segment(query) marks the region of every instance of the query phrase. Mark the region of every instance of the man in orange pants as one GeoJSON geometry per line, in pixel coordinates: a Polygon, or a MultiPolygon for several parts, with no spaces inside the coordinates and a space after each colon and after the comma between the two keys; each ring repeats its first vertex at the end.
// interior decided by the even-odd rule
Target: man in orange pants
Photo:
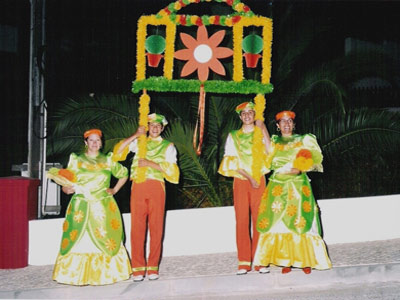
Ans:
{"type": "MultiPolygon", "coordinates": [[[[236,237],[238,256],[238,275],[247,274],[251,269],[253,259],[257,245],[259,233],[256,228],[256,224],[259,206],[265,187],[265,179],[264,175],[269,172],[265,161],[261,167],[261,178],[257,178],[259,182],[252,176],[252,153],[253,139],[255,124],[255,111],[253,102],[244,102],[236,107],[236,112],[238,113],[242,123],[241,129],[231,131],[226,140],[224,156],[218,171],[222,175],[230,177],[234,177],[233,188],[233,198],[236,220],[236,237]]],[[[260,126],[262,130],[264,146],[268,146],[269,137],[267,132],[260,126]]],[[[255,269],[262,273],[267,273],[270,271],[266,267],[255,266],[255,269]]],[[[266,151],[266,147],[262,150],[266,151]]]]}
{"type": "MultiPolygon", "coordinates": [[[[165,186],[164,179],[176,184],[179,180],[179,169],[177,165],[177,154],[174,145],[160,136],[164,126],[168,124],[164,116],[157,114],[151,114],[148,116],[149,126],[149,132],[147,140],[147,147],[146,158],[140,159],[135,155],[131,168],[131,178],[132,182],[131,197],[131,253],[133,277],[133,281],[142,281],[147,272],[149,280],[154,280],[159,278],[158,271],[161,254],[163,229],[164,225],[165,203],[165,186]],[[148,224],[150,235],[150,252],[146,264],[145,249],[146,231],[148,224]],[[146,180],[140,183],[136,182],[138,167],[146,167],[146,180]]],[[[123,152],[124,148],[128,147],[131,152],[137,153],[138,149],[138,137],[146,133],[145,127],[139,127],[137,131],[131,136],[124,140],[117,151],[117,155],[123,152]]]]}

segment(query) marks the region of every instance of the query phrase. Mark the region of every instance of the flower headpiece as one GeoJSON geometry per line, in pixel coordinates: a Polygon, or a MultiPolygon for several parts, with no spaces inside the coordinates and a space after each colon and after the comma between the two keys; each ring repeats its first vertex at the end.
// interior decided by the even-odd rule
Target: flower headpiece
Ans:
{"type": "Polygon", "coordinates": [[[252,102],[244,102],[240,104],[236,107],[235,111],[240,115],[241,111],[245,109],[250,109],[255,110],[255,104],[252,102]]]}
{"type": "Polygon", "coordinates": [[[292,119],[293,121],[295,118],[296,114],[292,111],[282,111],[278,113],[277,113],[275,117],[276,119],[276,121],[278,121],[284,117],[288,117],[292,119]]]}
{"type": "Polygon", "coordinates": [[[162,115],[154,113],[153,113],[149,115],[148,116],[148,122],[153,122],[163,124],[161,125],[166,126],[168,123],[165,117],[162,115]]]}
{"type": "Polygon", "coordinates": [[[97,134],[100,137],[102,137],[102,131],[99,129],[90,129],[86,131],[85,130],[83,137],[84,135],[84,139],[85,139],[91,135],[93,134],[97,134]]]}

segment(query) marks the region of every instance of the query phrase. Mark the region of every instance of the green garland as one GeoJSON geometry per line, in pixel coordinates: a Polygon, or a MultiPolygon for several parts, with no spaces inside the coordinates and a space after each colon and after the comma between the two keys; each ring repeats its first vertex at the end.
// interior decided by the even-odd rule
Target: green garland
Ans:
{"type": "MultiPolygon", "coordinates": [[[[187,80],[183,79],[175,80],[170,80],[163,77],[150,77],[147,79],[133,82],[132,89],[132,93],[137,93],[143,90],[162,92],[199,92],[202,82],[198,80],[187,80]]],[[[218,80],[209,80],[203,83],[205,92],[218,93],[226,93],[249,94],[265,94],[272,93],[273,89],[273,84],[262,84],[261,82],[253,80],[245,80],[238,82],[234,82],[218,80]]]]}

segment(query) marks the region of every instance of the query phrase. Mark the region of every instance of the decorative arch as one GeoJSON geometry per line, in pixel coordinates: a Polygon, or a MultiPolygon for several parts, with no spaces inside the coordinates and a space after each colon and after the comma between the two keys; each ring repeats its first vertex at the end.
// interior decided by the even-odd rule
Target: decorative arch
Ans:
{"type": "MultiPolygon", "coordinates": [[[[200,155],[204,129],[205,96],[207,92],[223,94],[235,93],[242,94],[255,94],[256,114],[256,119],[264,120],[263,116],[265,105],[264,95],[272,92],[274,86],[270,83],[271,71],[272,19],[262,16],[255,15],[250,8],[239,0],[178,0],[161,9],[156,15],[141,16],[138,21],[137,36],[136,78],[133,83],[132,92],[136,93],[143,92],[140,98],[139,117],[139,125],[147,127],[147,117],[150,98],[146,91],[161,92],[194,92],[199,93],[199,104],[198,117],[193,142],[198,155],[200,155]],[[215,2],[224,3],[232,8],[232,13],[228,15],[198,15],[180,14],[181,9],[189,5],[194,5],[201,2],[215,2]],[[261,58],[261,81],[244,78],[244,68],[253,68],[258,65],[257,58],[261,58]],[[190,61],[189,72],[174,73],[174,63],[177,59],[190,61]],[[225,30],[232,30],[232,49],[217,46],[223,41],[225,30]],[[206,76],[198,71],[199,79],[188,79],[182,78],[192,74],[195,67],[203,68],[206,61],[209,65],[206,76]],[[156,37],[148,35],[148,26],[165,26],[165,35],[156,37]],[[261,37],[256,36],[244,39],[243,34],[246,27],[254,27],[261,28],[261,37]],[[146,76],[149,67],[159,68],[156,60],[164,59],[164,64],[159,76],[146,76]],[[260,53],[251,53],[256,60],[252,66],[243,60],[245,50],[250,51],[257,48],[260,53]],[[184,27],[197,26],[197,39],[184,32],[184,27]],[[226,60],[233,65],[232,78],[225,76],[225,69],[226,60]],[[207,27],[216,26],[223,29],[209,37],[207,27]],[[181,31],[179,37],[187,49],[176,49],[178,31],[181,31]],[[208,71],[223,75],[222,79],[208,79],[208,71]],[[201,54],[207,54],[204,59],[196,58],[195,53],[189,54],[193,49],[201,54]],[[207,61],[215,57],[222,58],[217,62],[207,61]],[[197,134],[199,130],[199,137],[197,142],[197,134]],[[194,45],[191,49],[188,45],[194,45]]],[[[139,157],[145,157],[146,140],[142,138],[139,142],[139,157]]],[[[261,132],[257,127],[253,138],[261,140],[261,132]]],[[[257,169],[261,162],[255,156],[253,169],[257,169]]],[[[254,147],[263,147],[256,143],[254,147]]]]}

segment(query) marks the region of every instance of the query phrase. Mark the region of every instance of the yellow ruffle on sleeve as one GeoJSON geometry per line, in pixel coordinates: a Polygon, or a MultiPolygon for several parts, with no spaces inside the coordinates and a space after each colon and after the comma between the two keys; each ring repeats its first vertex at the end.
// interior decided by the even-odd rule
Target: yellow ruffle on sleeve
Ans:
{"type": "Polygon", "coordinates": [[[165,179],[166,180],[174,184],[176,184],[179,182],[179,178],[180,172],[178,167],[177,164],[168,162],[161,162],[160,165],[163,171],[163,175],[165,179]]]}
{"type": "Polygon", "coordinates": [[[126,160],[127,156],[129,152],[129,146],[127,146],[123,149],[121,153],[117,154],[121,149],[120,149],[122,144],[124,140],[122,140],[119,142],[114,146],[112,160],[116,162],[118,161],[122,161],[126,160]]]}
{"type": "Polygon", "coordinates": [[[219,168],[218,171],[221,175],[228,177],[236,177],[241,179],[245,179],[244,177],[240,175],[237,171],[240,169],[238,157],[234,156],[224,156],[219,168]]]}

